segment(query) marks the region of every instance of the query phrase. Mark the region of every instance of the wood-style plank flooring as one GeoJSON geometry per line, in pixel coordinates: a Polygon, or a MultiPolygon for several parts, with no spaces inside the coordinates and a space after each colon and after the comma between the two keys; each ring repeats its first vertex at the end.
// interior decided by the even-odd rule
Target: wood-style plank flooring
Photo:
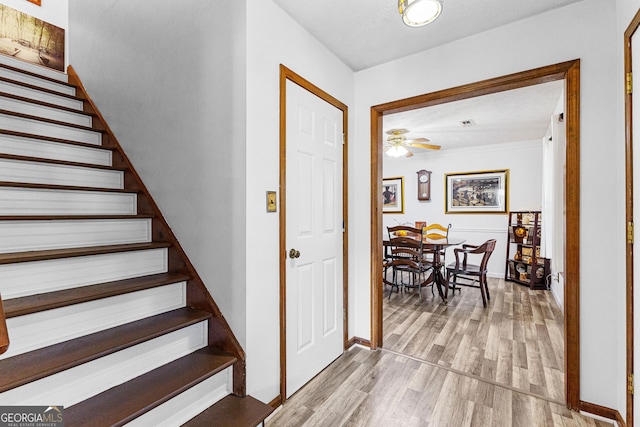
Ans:
{"type": "Polygon", "coordinates": [[[437,296],[433,297],[430,288],[422,290],[423,297],[420,303],[417,291],[394,292],[383,302],[383,347],[431,363],[465,374],[564,403],[564,348],[563,315],[551,293],[543,290],[534,291],[521,285],[501,279],[488,278],[491,300],[484,309],[479,289],[463,288],[453,296],[450,291],[448,305],[444,305],[437,296]]]}
{"type": "Polygon", "coordinates": [[[566,427],[612,427],[611,423],[599,421],[568,410],[562,405],[503,387],[386,350],[373,351],[359,347],[352,347],[294,395],[264,423],[269,427],[343,427],[406,427],[416,426],[431,427],[504,427],[512,426],[535,427],[559,426],[566,427]]]}
{"type": "Polygon", "coordinates": [[[394,293],[384,301],[384,347],[377,352],[354,346],[290,398],[266,423],[266,427],[331,426],[365,426],[486,427],[525,426],[601,427],[614,425],[567,410],[564,405],[563,370],[563,317],[551,294],[544,291],[533,291],[516,284],[497,279],[490,279],[491,303],[484,309],[478,289],[464,288],[444,307],[429,289],[423,289],[423,299],[419,304],[416,292],[394,293]]]}

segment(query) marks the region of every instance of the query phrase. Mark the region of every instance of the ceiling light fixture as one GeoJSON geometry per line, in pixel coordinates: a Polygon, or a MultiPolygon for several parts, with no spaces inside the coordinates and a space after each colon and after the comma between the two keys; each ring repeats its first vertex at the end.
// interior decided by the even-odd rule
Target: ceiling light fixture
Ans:
{"type": "Polygon", "coordinates": [[[398,0],[398,9],[405,24],[412,27],[417,27],[426,25],[432,22],[441,14],[442,8],[442,0],[398,0]]]}
{"type": "Polygon", "coordinates": [[[399,157],[406,156],[408,152],[408,150],[404,147],[400,145],[395,145],[391,147],[386,151],[386,154],[392,157],[399,157]]]}

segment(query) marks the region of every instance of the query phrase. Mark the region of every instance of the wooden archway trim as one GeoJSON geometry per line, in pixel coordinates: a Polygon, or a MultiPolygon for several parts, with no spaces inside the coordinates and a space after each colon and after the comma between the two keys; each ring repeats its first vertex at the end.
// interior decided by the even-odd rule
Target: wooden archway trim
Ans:
{"type": "Polygon", "coordinates": [[[376,349],[382,345],[383,328],[382,303],[382,273],[379,261],[382,257],[382,133],[382,119],[384,115],[421,108],[558,80],[565,80],[566,160],[566,204],[565,289],[564,309],[565,317],[565,396],[567,407],[576,410],[584,409],[580,396],[580,194],[580,62],[579,59],[552,65],[399,100],[371,107],[371,255],[371,346],[376,349]]]}
{"type": "MultiPolygon", "coordinates": [[[[634,254],[633,250],[634,244],[627,239],[626,247],[626,372],[629,385],[633,387],[634,377],[634,291],[634,254]]],[[[630,90],[625,90],[625,197],[626,203],[625,212],[627,224],[633,224],[634,219],[633,162],[632,115],[632,94],[630,90]]],[[[624,34],[624,67],[625,77],[632,74],[632,39],[640,25],[640,9],[630,23],[624,34]]],[[[627,387],[626,398],[626,423],[629,427],[634,425],[634,398],[629,386],[627,387]]]]}

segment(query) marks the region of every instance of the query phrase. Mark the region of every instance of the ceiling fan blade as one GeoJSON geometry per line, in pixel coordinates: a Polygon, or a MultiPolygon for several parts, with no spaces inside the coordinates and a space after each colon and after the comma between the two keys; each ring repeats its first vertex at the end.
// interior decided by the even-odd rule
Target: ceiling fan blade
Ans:
{"type": "Polygon", "coordinates": [[[416,138],[414,139],[406,140],[406,143],[416,143],[429,142],[430,140],[426,138],[416,138]]]}
{"type": "Polygon", "coordinates": [[[407,157],[412,157],[414,154],[409,150],[407,150],[407,155],[406,153],[405,157],[409,158],[407,157]]]}
{"type": "Polygon", "coordinates": [[[408,146],[419,148],[429,149],[436,150],[440,150],[441,146],[437,145],[428,144],[410,143],[405,144],[408,146]]]}

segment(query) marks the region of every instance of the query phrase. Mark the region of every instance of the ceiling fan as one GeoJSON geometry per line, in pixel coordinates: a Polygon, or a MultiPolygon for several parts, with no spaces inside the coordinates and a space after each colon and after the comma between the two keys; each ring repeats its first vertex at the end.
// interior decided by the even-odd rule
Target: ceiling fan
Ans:
{"type": "Polygon", "coordinates": [[[428,139],[424,138],[407,139],[405,134],[409,132],[407,129],[392,129],[386,132],[389,135],[383,147],[383,151],[388,155],[394,157],[400,157],[402,156],[409,157],[413,156],[413,152],[409,150],[409,147],[428,149],[439,150],[442,146],[429,144],[423,144],[430,141],[428,139]]]}

